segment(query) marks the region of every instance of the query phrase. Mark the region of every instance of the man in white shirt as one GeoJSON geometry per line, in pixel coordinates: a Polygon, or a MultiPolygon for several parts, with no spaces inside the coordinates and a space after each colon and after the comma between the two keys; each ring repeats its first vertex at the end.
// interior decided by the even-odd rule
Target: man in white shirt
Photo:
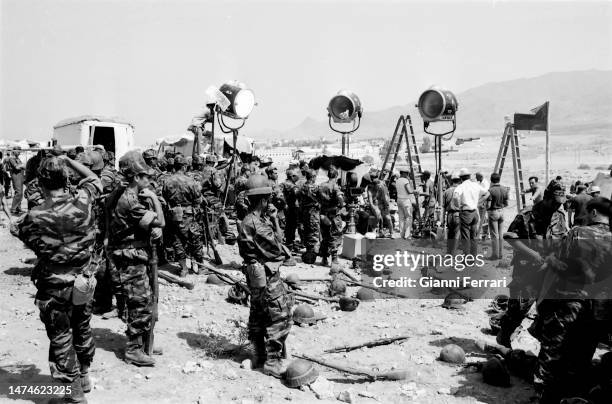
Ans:
{"type": "MultiPolygon", "coordinates": [[[[478,231],[479,219],[477,210],[479,205],[489,197],[489,192],[484,190],[478,183],[470,180],[471,174],[467,168],[462,168],[459,173],[461,184],[457,186],[453,194],[453,200],[454,206],[458,207],[460,219],[460,229],[461,239],[465,240],[469,240],[469,251],[473,256],[477,256],[477,245],[474,240],[476,239],[478,231]]],[[[464,241],[464,254],[468,249],[464,241]]]]}
{"type": "MultiPolygon", "coordinates": [[[[487,202],[486,200],[480,203],[478,207],[479,221],[477,238],[482,238],[484,239],[489,232],[488,230],[487,209],[487,202]]],[[[486,191],[490,190],[489,189],[489,183],[484,177],[482,173],[478,172],[475,175],[477,183],[486,191]]]]}
{"type": "Polygon", "coordinates": [[[407,239],[411,238],[412,221],[413,213],[413,204],[415,201],[414,193],[409,176],[409,169],[400,169],[400,177],[396,180],[395,185],[397,193],[397,201],[399,220],[400,238],[407,239]]]}

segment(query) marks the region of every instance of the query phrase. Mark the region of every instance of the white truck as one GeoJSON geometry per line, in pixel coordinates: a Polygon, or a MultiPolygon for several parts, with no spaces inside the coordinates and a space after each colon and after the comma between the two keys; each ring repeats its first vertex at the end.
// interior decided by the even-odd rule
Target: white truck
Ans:
{"type": "Polygon", "coordinates": [[[102,145],[106,151],[111,151],[115,154],[116,164],[123,155],[134,147],[134,125],[127,121],[116,118],[88,115],[63,120],[57,123],[54,127],[52,140],[54,144],[57,144],[63,148],[70,148],[78,146],[82,146],[87,149],[96,145],[102,145]]]}

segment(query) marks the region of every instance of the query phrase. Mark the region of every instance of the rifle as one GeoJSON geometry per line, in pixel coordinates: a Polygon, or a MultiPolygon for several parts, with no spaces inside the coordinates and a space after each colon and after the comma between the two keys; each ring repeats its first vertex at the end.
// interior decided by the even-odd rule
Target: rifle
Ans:
{"type": "Polygon", "coordinates": [[[152,313],[150,330],[147,336],[147,340],[145,344],[145,352],[148,356],[152,354],[154,343],[154,328],[158,318],[158,299],[159,295],[158,274],[158,261],[155,241],[151,237],[150,244],[151,253],[150,251],[149,265],[150,275],[149,280],[152,292],[152,313]]]}
{"type": "Polygon", "coordinates": [[[205,234],[207,241],[207,247],[209,243],[213,251],[215,264],[220,265],[224,264],[223,263],[221,257],[216,248],[216,246],[211,234],[209,225],[207,208],[206,206],[203,213],[204,217],[205,230],[205,234]]]}

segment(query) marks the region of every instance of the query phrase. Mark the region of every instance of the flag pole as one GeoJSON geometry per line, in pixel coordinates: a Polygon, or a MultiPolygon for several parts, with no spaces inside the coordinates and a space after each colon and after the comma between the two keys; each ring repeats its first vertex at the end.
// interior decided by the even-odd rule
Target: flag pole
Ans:
{"type": "Polygon", "coordinates": [[[550,110],[549,101],[547,101],[546,131],[546,141],[545,139],[546,145],[545,152],[546,156],[545,169],[546,170],[545,175],[545,186],[547,186],[549,182],[550,162],[550,141],[549,137],[550,129],[550,110]]]}

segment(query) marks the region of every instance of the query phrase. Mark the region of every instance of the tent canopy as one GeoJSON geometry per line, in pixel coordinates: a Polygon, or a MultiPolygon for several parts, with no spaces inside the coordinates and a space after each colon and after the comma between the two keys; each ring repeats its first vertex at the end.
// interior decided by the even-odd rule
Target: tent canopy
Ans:
{"type": "MultiPolygon", "coordinates": [[[[194,137],[193,133],[189,132],[186,132],[181,134],[168,136],[157,139],[156,143],[158,144],[160,148],[167,147],[172,147],[184,153],[191,153],[193,147],[194,137]]],[[[239,153],[249,154],[253,154],[253,139],[243,136],[238,136],[236,147],[239,153]]],[[[216,142],[223,142],[231,150],[233,143],[233,139],[231,134],[219,134],[215,136],[216,142]]]]}
{"type": "Polygon", "coordinates": [[[93,121],[113,123],[120,124],[128,125],[134,127],[132,123],[124,119],[117,117],[108,117],[96,115],[82,115],[76,117],[68,118],[61,121],[54,125],[54,129],[73,124],[88,121],[93,121]]]}

